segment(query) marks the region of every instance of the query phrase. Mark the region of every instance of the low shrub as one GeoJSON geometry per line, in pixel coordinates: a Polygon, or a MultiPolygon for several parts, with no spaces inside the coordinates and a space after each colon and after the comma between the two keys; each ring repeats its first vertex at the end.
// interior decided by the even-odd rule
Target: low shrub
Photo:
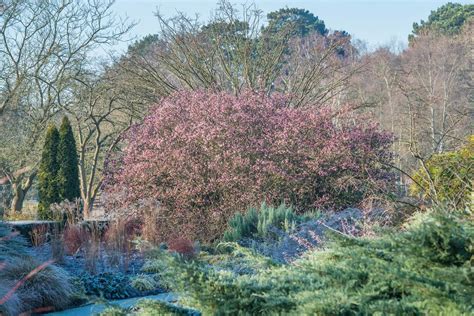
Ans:
{"type": "MultiPolygon", "coordinates": [[[[25,279],[24,283],[20,286],[16,292],[21,301],[22,311],[26,311],[33,310],[37,308],[41,308],[62,309],[69,306],[73,292],[71,284],[70,275],[63,269],[55,265],[50,264],[45,268],[36,272],[29,278],[25,279]]],[[[2,279],[11,285],[15,284],[41,265],[37,260],[31,257],[19,257],[8,262],[2,271],[2,279]]]]}
{"type": "Polygon", "coordinates": [[[245,213],[237,213],[229,220],[229,227],[224,233],[223,239],[226,241],[238,241],[244,238],[266,238],[271,232],[272,228],[288,233],[294,230],[296,225],[309,218],[311,215],[302,216],[295,213],[292,207],[289,207],[283,204],[276,208],[263,203],[259,209],[252,207],[245,213]]]}
{"type": "Polygon", "coordinates": [[[7,225],[0,223],[0,288],[2,291],[0,301],[5,300],[0,309],[2,313],[16,315],[21,312],[25,312],[39,308],[60,309],[67,307],[71,301],[73,290],[70,281],[70,276],[66,271],[50,262],[42,263],[36,260],[29,251],[26,240],[23,237],[16,233],[7,225]],[[7,292],[17,287],[12,296],[5,296],[5,291],[7,292]]]}
{"type": "Polygon", "coordinates": [[[87,231],[80,225],[68,225],[65,229],[63,234],[64,242],[65,249],[67,254],[72,255],[76,254],[80,249],[87,241],[89,237],[87,231]]]}
{"type": "Polygon", "coordinates": [[[130,277],[125,274],[119,272],[115,273],[109,272],[105,272],[94,275],[84,273],[79,277],[85,288],[86,295],[90,296],[94,296],[107,299],[121,299],[138,296],[140,292],[132,286],[130,277]]]}
{"type": "Polygon", "coordinates": [[[153,300],[148,300],[144,299],[139,301],[137,305],[135,306],[134,311],[141,315],[160,315],[193,316],[199,316],[202,314],[195,310],[173,304],[161,301],[153,300]]]}
{"type": "Polygon", "coordinates": [[[186,238],[181,237],[177,237],[177,238],[170,239],[172,240],[168,243],[168,249],[169,251],[177,253],[187,259],[189,259],[193,257],[196,253],[196,251],[194,245],[192,241],[186,238]]]}
{"type": "Polygon", "coordinates": [[[162,252],[156,252],[147,267],[159,269],[161,278],[178,294],[184,298],[184,303],[207,314],[245,314],[338,315],[406,314],[413,315],[431,314],[442,315],[460,315],[472,313],[472,298],[474,294],[474,277],[471,263],[474,246],[474,223],[472,215],[454,211],[434,211],[420,220],[415,220],[403,231],[396,233],[387,232],[376,238],[354,238],[335,233],[331,234],[332,243],[323,250],[311,252],[292,264],[270,266],[261,268],[250,274],[240,274],[229,268],[210,265],[209,260],[186,262],[162,252]]]}
{"type": "Polygon", "coordinates": [[[151,275],[143,274],[139,274],[132,278],[131,283],[132,286],[136,289],[140,291],[149,291],[157,289],[159,286],[159,282],[157,281],[155,276],[151,275]]]}
{"type": "Polygon", "coordinates": [[[199,316],[202,314],[195,310],[173,304],[166,302],[155,300],[143,299],[138,302],[133,308],[122,308],[117,306],[113,306],[109,307],[98,315],[103,316],[116,316],[139,315],[167,315],[190,316],[199,316]]]}
{"type": "Polygon", "coordinates": [[[112,306],[108,306],[105,310],[98,314],[100,316],[125,316],[129,315],[129,311],[126,309],[118,306],[110,305],[112,306]]]}
{"type": "Polygon", "coordinates": [[[203,256],[200,258],[202,262],[206,262],[214,267],[218,269],[230,271],[233,273],[240,275],[250,274],[254,274],[279,265],[270,258],[257,253],[252,249],[247,248],[231,242],[227,243],[220,243],[215,249],[212,255],[203,256]]]}
{"type": "Polygon", "coordinates": [[[270,258],[276,262],[281,263],[290,263],[302,257],[306,252],[317,249],[323,249],[329,241],[326,235],[327,231],[335,231],[350,236],[368,236],[372,234],[377,226],[372,222],[371,215],[362,213],[359,209],[353,208],[349,208],[345,210],[335,213],[327,213],[309,217],[304,219],[296,228],[288,232],[281,230],[272,229],[273,234],[266,238],[248,238],[239,241],[239,244],[250,248],[260,254],[270,258]]]}

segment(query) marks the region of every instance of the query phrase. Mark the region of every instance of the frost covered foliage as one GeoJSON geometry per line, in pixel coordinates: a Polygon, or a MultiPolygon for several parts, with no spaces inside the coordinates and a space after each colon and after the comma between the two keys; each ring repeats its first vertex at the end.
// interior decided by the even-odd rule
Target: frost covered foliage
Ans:
{"type": "Polygon", "coordinates": [[[195,310],[180,306],[170,303],[162,301],[149,299],[143,299],[138,301],[136,305],[132,308],[121,308],[117,306],[110,307],[105,310],[98,315],[103,316],[114,316],[151,315],[195,316],[199,316],[202,314],[195,310]]]}
{"type": "Polygon", "coordinates": [[[153,198],[160,202],[159,227],[164,240],[177,231],[191,239],[213,240],[222,234],[230,217],[236,212],[264,201],[276,205],[285,202],[292,205],[300,212],[318,207],[339,208],[358,203],[367,195],[384,189],[391,175],[380,162],[389,162],[391,137],[379,131],[375,125],[358,121],[353,112],[332,110],[315,106],[307,109],[287,107],[285,98],[281,96],[271,96],[247,91],[237,96],[225,93],[202,92],[179,92],[165,99],[147,116],[142,124],[135,126],[125,137],[127,144],[120,157],[107,163],[109,172],[106,188],[109,192],[118,191],[123,192],[122,204],[130,204],[145,198],[153,198]]]}
{"type": "Polygon", "coordinates": [[[265,238],[271,233],[273,229],[287,233],[293,231],[303,220],[308,218],[308,216],[301,216],[295,213],[292,207],[288,207],[284,204],[282,204],[278,207],[267,206],[264,202],[259,209],[252,207],[247,210],[244,214],[240,213],[236,213],[229,221],[229,228],[224,232],[224,241],[238,241],[244,238],[265,238]]]}
{"type": "Polygon", "coordinates": [[[65,307],[70,303],[73,292],[70,282],[70,277],[66,271],[53,264],[49,264],[38,261],[29,253],[25,239],[18,235],[12,232],[10,227],[0,222],[0,303],[0,314],[9,315],[17,315],[21,312],[26,312],[38,308],[60,309],[65,307]],[[16,291],[10,291],[16,287],[16,291]]]}
{"type": "Polygon", "coordinates": [[[131,282],[130,277],[125,274],[118,272],[113,273],[111,272],[104,272],[96,275],[91,275],[86,273],[80,274],[79,279],[85,289],[85,294],[88,296],[93,296],[108,299],[121,299],[138,296],[141,294],[138,290],[131,286],[131,282]]]}
{"type": "Polygon", "coordinates": [[[199,316],[202,314],[197,311],[191,309],[160,301],[154,300],[141,300],[135,308],[138,315],[159,315],[192,316],[199,316]]]}
{"type": "Polygon", "coordinates": [[[351,208],[335,213],[327,213],[316,216],[299,216],[299,220],[303,221],[289,231],[285,231],[274,226],[268,228],[269,233],[263,238],[258,236],[247,237],[239,240],[239,244],[251,248],[258,253],[270,258],[276,262],[281,263],[287,263],[292,262],[300,258],[308,251],[324,247],[327,242],[327,230],[336,231],[349,236],[361,236],[370,233],[370,229],[375,228],[369,220],[370,214],[364,214],[358,209],[351,208]]]}
{"type": "Polygon", "coordinates": [[[28,247],[27,242],[18,232],[12,231],[12,227],[0,221],[0,263],[3,263],[10,259],[14,257],[27,255],[28,251],[28,247]]]}
{"type": "MultiPolygon", "coordinates": [[[[471,262],[474,249],[474,223],[472,215],[441,211],[425,215],[422,220],[415,221],[402,232],[385,234],[374,239],[348,238],[337,234],[332,236],[333,242],[324,250],[311,252],[302,258],[289,265],[271,265],[261,266],[252,273],[239,273],[230,266],[210,265],[210,260],[186,262],[174,256],[155,253],[155,257],[147,266],[155,269],[180,297],[185,299],[184,303],[199,310],[206,315],[234,314],[303,315],[451,315],[465,315],[473,313],[472,298],[474,294],[474,276],[471,262]]],[[[247,256],[253,257],[249,252],[244,255],[240,252],[235,258],[240,261],[247,256]]],[[[249,258],[248,263],[255,261],[249,258]]]]}

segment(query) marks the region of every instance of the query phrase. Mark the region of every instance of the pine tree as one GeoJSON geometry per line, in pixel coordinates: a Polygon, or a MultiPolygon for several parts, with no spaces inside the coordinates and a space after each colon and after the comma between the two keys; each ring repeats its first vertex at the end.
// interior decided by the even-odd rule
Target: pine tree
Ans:
{"type": "Polygon", "coordinates": [[[39,204],[38,209],[38,215],[40,219],[50,219],[51,217],[49,210],[51,204],[60,202],[59,187],[58,188],[57,177],[59,167],[57,159],[57,155],[59,140],[59,133],[57,129],[54,125],[50,125],[47,131],[44,144],[41,161],[39,168],[38,177],[39,204]]]}
{"type": "Polygon", "coordinates": [[[57,156],[59,167],[58,180],[60,196],[61,200],[66,200],[72,201],[75,199],[80,197],[80,192],[78,172],[78,161],[76,144],[72,128],[68,118],[64,116],[59,131],[59,139],[58,156],[57,156]]]}

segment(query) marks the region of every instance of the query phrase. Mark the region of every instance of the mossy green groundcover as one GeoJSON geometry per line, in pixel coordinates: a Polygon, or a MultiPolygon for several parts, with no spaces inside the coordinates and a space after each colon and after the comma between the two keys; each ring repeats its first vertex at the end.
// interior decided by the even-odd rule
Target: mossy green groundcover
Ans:
{"type": "Polygon", "coordinates": [[[437,211],[414,217],[402,230],[382,233],[379,237],[367,238],[353,238],[336,233],[331,236],[332,241],[326,249],[307,253],[304,257],[286,265],[266,264],[267,260],[247,250],[243,251],[236,245],[225,265],[221,265],[212,255],[202,256],[198,260],[187,261],[162,251],[156,251],[146,267],[150,271],[155,271],[177,293],[184,299],[182,303],[200,311],[205,315],[235,314],[240,315],[256,314],[327,315],[384,315],[388,314],[405,315],[465,315],[473,313],[474,283],[473,257],[474,245],[474,227],[472,214],[466,211],[460,212],[437,211]],[[259,269],[242,269],[241,264],[247,265],[258,265],[259,269]],[[236,258],[235,266],[227,264],[229,258],[236,258]]]}

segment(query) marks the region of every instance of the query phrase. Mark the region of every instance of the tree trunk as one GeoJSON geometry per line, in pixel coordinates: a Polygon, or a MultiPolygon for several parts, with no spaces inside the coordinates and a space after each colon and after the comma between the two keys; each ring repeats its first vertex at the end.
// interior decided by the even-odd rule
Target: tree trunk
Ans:
{"type": "Polygon", "coordinates": [[[22,188],[21,185],[13,185],[13,194],[14,192],[13,198],[11,204],[11,209],[10,207],[11,214],[16,214],[20,213],[23,207],[23,205],[26,193],[22,188]]]}
{"type": "Polygon", "coordinates": [[[85,198],[84,200],[83,198],[83,218],[85,219],[89,218],[90,214],[92,210],[93,203],[92,202],[89,198],[85,198]]]}
{"type": "Polygon", "coordinates": [[[33,183],[34,178],[36,177],[37,171],[33,171],[27,178],[26,182],[24,184],[21,180],[21,178],[15,180],[12,184],[13,198],[11,204],[10,210],[11,214],[16,214],[21,213],[26,195],[28,191],[31,187],[33,183]]]}
{"type": "Polygon", "coordinates": [[[99,184],[98,182],[93,189],[93,190],[85,192],[81,192],[81,195],[83,203],[83,215],[85,219],[90,217],[91,216],[95,201],[97,196],[98,190],[100,186],[101,180],[99,180],[99,184]]]}

